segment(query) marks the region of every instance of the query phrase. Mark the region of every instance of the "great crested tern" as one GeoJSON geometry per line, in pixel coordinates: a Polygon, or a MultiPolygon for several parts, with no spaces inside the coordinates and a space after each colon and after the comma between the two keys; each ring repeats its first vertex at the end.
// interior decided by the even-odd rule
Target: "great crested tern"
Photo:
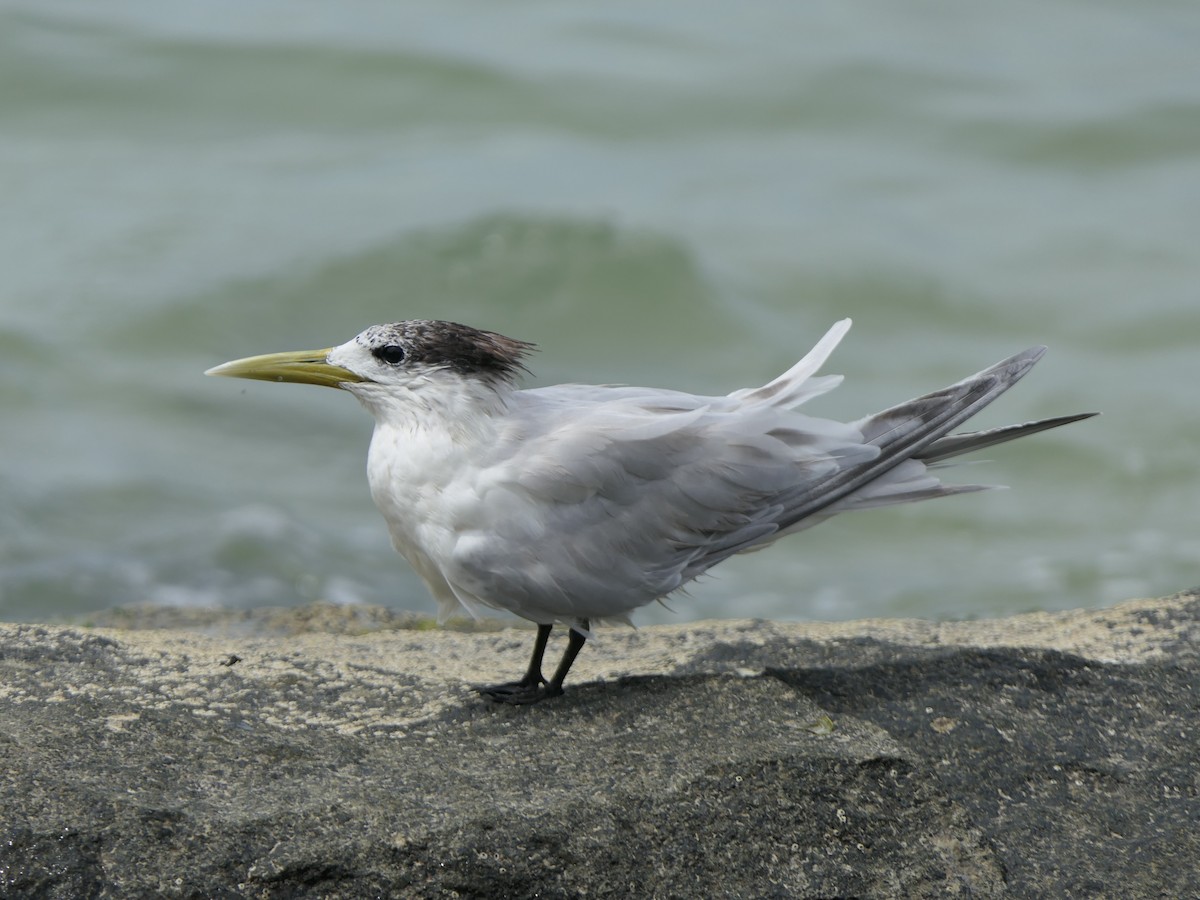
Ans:
{"type": "Polygon", "coordinates": [[[1027,350],[950,386],[848,424],[800,413],[802,403],[837,386],[842,376],[814,376],[851,326],[848,318],[835,324],[801,361],[766,385],[713,397],[652,388],[568,384],[521,390],[515,384],[534,345],[460,324],[424,319],[370,327],[345,344],[323,350],[262,355],[225,363],[205,374],[336,387],[352,393],[376,419],[366,465],[371,493],[387,524],[395,547],[423,579],[439,605],[439,622],[461,608],[477,618],[487,608],[507,610],[538,624],[533,654],[524,677],[514,682],[477,688],[495,701],[523,705],[562,694],[564,680],[595,621],[628,621],[631,611],[664,597],[732,555],[760,548],[840,513],[984,489],[981,485],[944,485],[930,471],[946,459],[1089,417],[1089,412],[970,433],[948,434],[1017,382],[1045,352],[1044,346],[1027,350]],[[552,678],[542,676],[542,658],[555,623],[569,626],[568,645],[552,678]]]}

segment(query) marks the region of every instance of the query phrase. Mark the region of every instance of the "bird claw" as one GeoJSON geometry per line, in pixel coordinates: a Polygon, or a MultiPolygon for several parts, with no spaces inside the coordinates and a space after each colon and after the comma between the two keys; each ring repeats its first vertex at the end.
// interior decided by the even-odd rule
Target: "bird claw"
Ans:
{"type": "Polygon", "coordinates": [[[571,666],[585,642],[589,623],[587,619],[579,619],[569,632],[568,645],[562,659],[551,680],[547,681],[541,673],[541,666],[547,640],[553,626],[549,624],[539,624],[532,658],[524,676],[519,681],[490,685],[475,685],[474,690],[492,701],[512,705],[530,705],[549,698],[560,696],[564,693],[562,685],[571,666]]]}
{"type": "Polygon", "coordinates": [[[486,698],[495,702],[513,705],[530,705],[548,698],[562,695],[564,692],[561,686],[548,683],[542,678],[535,682],[525,680],[500,684],[475,686],[474,690],[486,698]]]}

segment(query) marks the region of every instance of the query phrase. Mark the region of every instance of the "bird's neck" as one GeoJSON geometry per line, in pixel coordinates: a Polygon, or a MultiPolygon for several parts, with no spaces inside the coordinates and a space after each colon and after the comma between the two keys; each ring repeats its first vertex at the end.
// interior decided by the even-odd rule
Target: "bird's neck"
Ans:
{"type": "Polygon", "coordinates": [[[472,443],[489,440],[495,429],[498,418],[503,416],[512,388],[505,384],[498,385],[470,378],[446,377],[397,390],[369,384],[347,386],[376,420],[377,430],[407,433],[437,442],[448,440],[453,443],[472,443]]]}

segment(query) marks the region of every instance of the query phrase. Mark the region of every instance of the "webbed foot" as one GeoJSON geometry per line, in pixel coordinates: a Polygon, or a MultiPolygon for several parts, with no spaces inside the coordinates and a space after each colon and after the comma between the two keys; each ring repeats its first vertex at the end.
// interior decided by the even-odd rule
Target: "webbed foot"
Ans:
{"type": "Polygon", "coordinates": [[[567,647],[553,678],[549,682],[541,675],[541,663],[552,625],[547,624],[539,625],[533,654],[526,673],[519,681],[490,685],[481,685],[473,687],[481,695],[493,701],[513,705],[530,705],[552,697],[561,696],[564,692],[562,685],[573,662],[586,640],[584,634],[589,626],[587,619],[579,619],[578,623],[580,631],[573,627],[569,634],[567,647]]]}
{"type": "Polygon", "coordinates": [[[475,690],[483,696],[492,701],[512,705],[530,705],[548,698],[562,695],[564,691],[561,686],[548,683],[543,680],[531,683],[523,681],[486,686],[476,686],[475,690]]]}

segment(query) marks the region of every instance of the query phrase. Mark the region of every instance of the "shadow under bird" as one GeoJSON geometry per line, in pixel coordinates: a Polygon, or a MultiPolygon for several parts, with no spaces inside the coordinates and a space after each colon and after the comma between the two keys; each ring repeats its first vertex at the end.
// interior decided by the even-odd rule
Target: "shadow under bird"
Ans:
{"type": "Polygon", "coordinates": [[[562,694],[564,680],[595,621],[628,621],[631,611],[664,597],[730,556],[759,548],[843,512],[981,490],[983,485],[943,485],[931,471],[949,458],[1089,417],[1090,412],[971,433],[949,434],[1018,381],[1045,352],[1044,346],[1026,350],[959,382],[851,423],[811,417],[798,410],[804,402],[837,386],[842,378],[815,374],[851,326],[840,320],[794,367],[763,386],[712,397],[652,388],[569,384],[522,390],[515,385],[532,344],[452,322],[419,320],[372,326],[341,346],[315,351],[271,354],[232,361],[207,371],[211,375],[322,385],[351,392],[376,419],[367,465],[371,494],[386,521],[395,547],[419,574],[439,603],[439,622],[461,607],[476,618],[488,608],[507,610],[538,624],[534,651],[526,674],[515,682],[477,688],[492,700],[523,705],[562,694]],[[567,648],[552,678],[544,679],[541,664],[552,627],[559,622],[570,627],[567,648]]]}

